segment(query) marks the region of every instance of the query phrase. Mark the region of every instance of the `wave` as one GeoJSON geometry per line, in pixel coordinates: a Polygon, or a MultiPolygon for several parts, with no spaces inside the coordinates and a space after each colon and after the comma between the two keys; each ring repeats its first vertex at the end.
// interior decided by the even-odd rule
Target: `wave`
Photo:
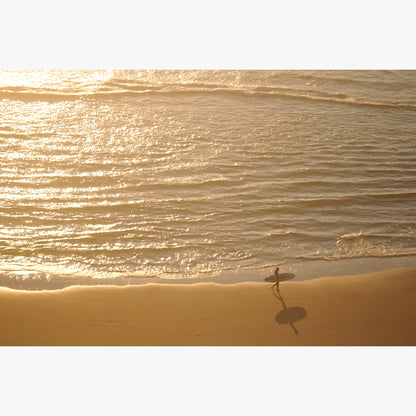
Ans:
{"type": "Polygon", "coordinates": [[[317,90],[302,90],[278,87],[236,87],[224,85],[191,83],[189,84],[173,84],[153,86],[149,85],[117,85],[118,89],[99,88],[94,91],[85,91],[75,92],[44,89],[14,89],[10,87],[0,88],[0,98],[22,101],[44,101],[49,102],[88,99],[109,99],[147,95],[159,95],[208,94],[235,94],[249,97],[276,98],[291,100],[302,100],[327,103],[390,109],[396,109],[416,111],[416,104],[395,102],[374,101],[357,98],[341,93],[328,93],[317,90]]]}
{"type": "Polygon", "coordinates": [[[18,91],[10,90],[9,86],[8,88],[0,88],[0,99],[5,99],[21,101],[45,101],[49,102],[79,99],[83,97],[89,94],[78,94],[62,92],[49,92],[42,90],[34,90],[30,89],[26,90],[16,90],[18,91]]]}
{"type": "Polygon", "coordinates": [[[339,195],[316,198],[308,198],[292,199],[285,202],[292,205],[302,207],[324,207],[346,205],[361,205],[371,203],[376,203],[381,200],[384,203],[388,202],[392,203],[413,200],[416,196],[416,192],[408,191],[404,191],[402,192],[392,192],[368,194],[357,193],[353,194],[339,195]]]}
{"type": "Polygon", "coordinates": [[[318,242],[328,241],[328,236],[323,234],[322,235],[313,233],[293,231],[287,231],[285,232],[281,232],[271,233],[265,237],[263,236],[257,238],[262,241],[267,240],[271,240],[273,241],[277,239],[279,240],[284,239],[288,239],[291,241],[294,239],[311,242],[311,241],[318,242]]]}
{"type": "Polygon", "coordinates": [[[314,261],[319,260],[330,261],[334,261],[354,259],[365,258],[388,258],[405,257],[409,257],[416,256],[416,250],[411,252],[387,253],[375,253],[353,254],[345,254],[339,255],[335,254],[331,255],[300,255],[295,258],[299,260],[314,261]]]}
{"type": "Polygon", "coordinates": [[[12,132],[10,128],[10,131],[6,133],[0,131],[0,138],[9,139],[23,139],[25,140],[30,138],[31,137],[25,134],[12,132]]]}
{"type": "MultiPolygon", "coordinates": [[[[42,211],[69,212],[81,211],[86,212],[104,211],[108,213],[129,210],[156,209],[164,210],[163,203],[178,202],[183,209],[185,204],[194,203],[194,209],[198,211],[202,204],[209,204],[227,197],[238,203],[243,199],[244,193],[229,195],[221,193],[211,195],[209,200],[199,197],[195,198],[191,195],[181,198],[160,199],[138,198],[130,197],[129,193],[123,199],[100,198],[99,195],[95,198],[73,199],[54,198],[46,200],[30,199],[20,200],[19,206],[6,201],[0,204],[0,208],[6,216],[13,214],[30,211],[35,208],[42,211]]],[[[348,208],[370,206],[380,203],[393,203],[404,204],[416,197],[416,192],[403,192],[401,193],[383,193],[371,195],[365,194],[351,194],[351,195],[315,198],[305,198],[278,200],[275,206],[256,205],[254,208],[246,207],[245,212],[255,211],[259,215],[294,213],[303,213],[305,209],[333,209],[337,207],[344,207],[348,208]]],[[[160,189],[168,189],[177,190],[185,186],[188,190],[201,186],[208,185],[208,182],[198,184],[182,184],[158,186],[148,186],[145,190],[160,189]]],[[[228,184],[226,180],[212,183],[223,187],[228,184]]],[[[179,207],[171,206],[172,211],[179,207]]]]}
{"type": "Polygon", "coordinates": [[[381,240],[407,240],[414,241],[416,238],[415,236],[407,235],[403,235],[375,234],[366,234],[361,231],[357,233],[350,233],[342,235],[337,241],[337,243],[341,242],[342,241],[346,241],[366,239],[381,240]]]}

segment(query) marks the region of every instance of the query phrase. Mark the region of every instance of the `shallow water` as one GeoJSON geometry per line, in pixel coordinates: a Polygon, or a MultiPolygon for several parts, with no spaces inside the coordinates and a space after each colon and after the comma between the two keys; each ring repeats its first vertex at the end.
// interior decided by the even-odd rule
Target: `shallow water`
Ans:
{"type": "Polygon", "coordinates": [[[0,71],[0,285],[23,288],[64,286],[72,284],[119,284],[159,281],[174,282],[223,279],[256,280],[269,274],[277,264],[305,279],[324,274],[344,274],[368,268],[410,266],[416,265],[416,144],[416,71],[0,71]]]}

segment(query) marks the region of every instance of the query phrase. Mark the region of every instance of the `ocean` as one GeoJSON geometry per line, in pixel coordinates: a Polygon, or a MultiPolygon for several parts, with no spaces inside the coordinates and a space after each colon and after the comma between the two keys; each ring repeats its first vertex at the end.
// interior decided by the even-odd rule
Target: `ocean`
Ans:
{"type": "Polygon", "coordinates": [[[416,71],[284,71],[169,70],[1,71],[0,79],[0,285],[17,289],[56,289],[72,285],[216,282],[261,281],[279,265],[281,271],[295,273],[298,280],[416,265],[416,71]]]}

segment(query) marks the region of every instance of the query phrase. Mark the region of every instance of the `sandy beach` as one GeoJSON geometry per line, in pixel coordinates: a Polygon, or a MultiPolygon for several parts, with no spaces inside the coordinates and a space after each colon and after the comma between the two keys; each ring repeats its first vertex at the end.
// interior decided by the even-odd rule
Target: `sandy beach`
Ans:
{"type": "Polygon", "coordinates": [[[271,284],[248,282],[228,285],[205,283],[183,285],[167,284],[154,284],[124,287],[72,287],[61,290],[35,292],[0,289],[0,344],[9,346],[62,345],[98,346],[102,345],[171,346],[347,346],[416,346],[416,269],[412,268],[341,277],[326,277],[300,282],[293,281],[280,283],[280,296],[271,290],[271,284]]]}

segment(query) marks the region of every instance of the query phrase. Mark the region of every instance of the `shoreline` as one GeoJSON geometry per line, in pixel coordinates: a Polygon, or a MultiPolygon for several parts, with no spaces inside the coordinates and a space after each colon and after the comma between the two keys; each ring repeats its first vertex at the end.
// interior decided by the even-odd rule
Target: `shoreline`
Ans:
{"type": "Polygon", "coordinates": [[[252,282],[259,283],[263,282],[265,277],[274,273],[275,267],[279,266],[282,273],[294,273],[297,282],[314,280],[325,276],[340,277],[375,272],[380,272],[400,268],[416,268],[414,257],[409,257],[406,261],[402,261],[398,266],[396,258],[357,258],[328,261],[324,260],[317,260],[292,264],[280,263],[275,265],[255,268],[222,271],[217,274],[203,273],[198,276],[186,277],[175,274],[171,277],[141,276],[128,275],[122,276],[96,277],[92,276],[52,275],[44,271],[36,269],[16,269],[0,272],[0,288],[8,288],[21,291],[53,291],[71,287],[86,287],[109,286],[123,287],[130,286],[141,286],[149,284],[174,285],[191,285],[201,283],[236,284],[246,282],[252,282]]]}
{"type": "Polygon", "coordinates": [[[136,286],[75,286],[53,291],[26,291],[0,288],[0,345],[16,346],[55,345],[75,345],[198,346],[279,346],[331,346],[340,345],[373,346],[416,345],[416,268],[401,268],[392,270],[340,277],[322,277],[309,280],[281,282],[280,293],[272,292],[270,282],[246,282],[227,284],[207,282],[191,284],[160,284],[152,283],[136,286]]]}

